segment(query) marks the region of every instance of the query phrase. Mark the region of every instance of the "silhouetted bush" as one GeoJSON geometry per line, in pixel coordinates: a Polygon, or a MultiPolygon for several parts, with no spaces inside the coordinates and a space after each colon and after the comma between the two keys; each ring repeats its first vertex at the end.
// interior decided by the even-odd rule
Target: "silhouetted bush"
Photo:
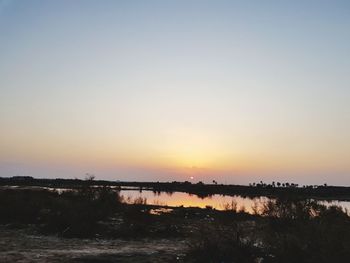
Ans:
{"type": "Polygon", "coordinates": [[[230,228],[222,228],[218,225],[211,226],[208,228],[200,229],[196,236],[189,244],[189,251],[186,257],[188,262],[194,262],[213,263],[220,262],[243,263],[254,263],[261,253],[259,248],[252,243],[242,232],[242,230],[238,224],[232,224],[230,228]]]}
{"type": "Polygon", "coordinates": [[[19,190],[7,189],[5,190],[0,190],[0,223],[4,224],[11,223],[20,223],[24,224],[31,223],[37,223],[42,221],[42,215],[48,212],[48,208],[50,207],[52,202],[59,196],[58,193],[41,190],[19,190]]]}
{"type": "Polygon", "coordinates": [[[120,204],[120,200],[119,193],[112,190],[112,189],[105,187],[101,188],[85,187],[75,191],[63,192],[60,197],[52,206],[52,211],[48,216],[45,230],[53,232],[58,232],[65,236],[90,236],[95,232],[99,221],[105,219],[113,214],[118,208],[120,204]]]}
{"type": "Polygon", "coordinates": [[[240,228],[207,228],[206,233],[189,245],[189,250],[188,257],[192,258],[194,262],[255,262],[261,257],[264,263],[305,263],[348,262],[350,257],[350,218],[340,207],[332,206],[328,207],[320,204],[313,200],[303,200],[290,197],[281,199],[271,200],[266,203],[261,212],[262,216],[257,222],[253,232],[244,233],[236,230],[240,228]],[[252,234],[255,230],[256,234],[252,234]]]}
{"type": "Polygon", "coordinates": [[[95,232],[98,221],[106,218],[114,213],[120,207],[120,200],[119,193],[107,187],[99,188],[85,187],[78,190],[67,191],[60,194],[59,193],[45,190],[8,190],[0,191],[0,223],[21,223],[25,224],[30,223],[40,224],[43,231],[47,232],[56,233],[66,236],[90,236],[95,232]]]}

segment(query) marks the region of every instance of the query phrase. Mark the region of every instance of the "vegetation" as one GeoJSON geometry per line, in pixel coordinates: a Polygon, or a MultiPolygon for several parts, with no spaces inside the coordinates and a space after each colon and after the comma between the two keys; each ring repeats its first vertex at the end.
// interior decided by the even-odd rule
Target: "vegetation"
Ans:
{"type": "Polygon", "coordinates": [[[350,217],[341,208],[334,206],[327,207],[311,200],[296,199],[290,197],[267,202],[261,211],[261,216],[250,226],[234,223],[225,227],[220,223],[208,228],[192,240],[189,246],[190,250],[187,256],[190,262],[239,262],[294,263],[347,262],[350,257],[350,217]]]}
{"type": "Polygon", "coordinates": [[[164,238],[176,238],[187,242],[188,248],[179,259],[185,262],[209,262],[254,263],[258,262],[271,263],[310,263],[347,262],[350,257],[350,216],[339,207],[322,205],[314,199],[306,199],[302,196],[290,193],[268,200],[263,206],[253,205],[253,214],[248,214],[245,208],[240,207],[234,202],[224,205],[225,211],[218,211],[209,206],[205,209],[179,207],[153,213],[156,208],[160,211],[162,207],[147,205],[147,200],[143,198],[125,201],[117,189],[109,187],[94,187],[87,185],[82,185],[74,189],[61,192],[39,189],[26,189],[4,188],[0,189],[0,224],[15,227],[32,225],[36,227],[40,233],[68,237],[84,237],[122,238],[127,239],[145,237],[149,239],[164,238]]]}
{"type": "Polygon", "coordinates": [[[37,227],[40,232],[46,234],[55,234],[64,237],[91,237],[102,236],[108,238],[153,237],[165,237],[178,236],[180,232],[186,232],[180,228],[180,222],[183,218],[181,213],[171,216],[166,215],[162,216],[150,213],[154,207],[146,204],[147,199],[141,198],[134,199],[129,205],[130,199],[127,204],[117,190],[106,187],[84,187],[73,190],[64,191],[60,193],[56,191],[41,189],[0,189],[0,224],[6,225],[17,226],[33,225],[37,227]]]}
{"type": "Polygon", "coordinates": [[[119,193],[106,187],[100,188],[85,187],[75,191],[69,191],[61,193],[44,190],[18,190],[8,189],[0,191],[0,222],[4,224],[8,223],[27,224],[35,224],[40,225],[43,231],[51,233],[57,233],[66,236],[78,236],[76,237],[90,236],[95,233],[99,221],[105,219],[113,214],[121,206],[119,193]]]}
{"type": "Polygon", "coordinates": [[[240,185],[227,185],[219,184],[217,181],[213,180],[212,184],[204,184],[203,182],[193,183],[187,181],[183,182],[126,182],[114,181],[96,180],[93,174],[87,174],[85,180],[75,179],[36,179],[32,177],[24,176],[17,176],[9,178],[4,178],[0,177],[0,186],[8,186],[12,185],[23,186],[33,186],[59,188],[68,188],[73,189],[90,186],[96,186],[101,187],[105,186],[112,187],[119,189],[123,187],[134,187],[143,190],[151,190],[155,192],[166,192],[170,193],[175,192],[184,192],[197,195],[203,198],[214,194],[233,195],[239,195],[249,197],[257,197],[262,196],[275,197],[279,197],[290,194],[305,198],[327,199],[350,200],[350,187],[330,186],[326,184],[318,185],[306,185],[300,186],[296,183],[284,182],[278,182],[266,183],[262,181],[258,183],[252,183],[248,186],[240,185]]]}

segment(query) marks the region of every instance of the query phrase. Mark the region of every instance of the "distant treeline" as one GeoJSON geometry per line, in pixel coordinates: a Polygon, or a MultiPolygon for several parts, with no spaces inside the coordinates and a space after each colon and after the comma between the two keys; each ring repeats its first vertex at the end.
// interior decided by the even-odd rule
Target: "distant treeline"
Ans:
{"type": "Polygon", "coordinates": [[[16,176],[12,177],[0,177],[0,186],[28,186],[75,189],[87,186],[113,186],[121,189],[124,187],[134,187],[141,191],[144,190],[150,190],[156,192],[184,192],[197,195],[200,197],[204,197],[216,194],[229,195],[238,195],[250,197],[257,197],[261,196],[274,197],[278,197],[286,195],[295,195],[300,197],[320,199],[350,200],[350,187],[338,186],[319,185],[299,186],[299,184],[274,182],[267,184],[263,182],[249,184],[249,186],[243,185],[235,185],[219,184],[215,181],[211,184],[204,184],[203,182],[193,183],[188,181],[182,182],[126,182],[118,181],[94,180],[94,176],[84,180],[78,179],[64,179],[60,178],[54,179],[41,179],[28,176],[16,176]]]}

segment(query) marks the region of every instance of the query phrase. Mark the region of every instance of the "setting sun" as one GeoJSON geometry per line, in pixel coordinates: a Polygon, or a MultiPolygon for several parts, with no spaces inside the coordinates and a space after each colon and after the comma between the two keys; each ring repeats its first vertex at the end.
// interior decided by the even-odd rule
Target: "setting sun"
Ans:
{"type": "Polygon", "coordinates": [[[143,263],[147,262],[210,263],[216,262],[265,263],[342,263],[350,261],[350,2],[343,0],[181,0],[0,0],[0,262],[58,262],[106,262],[143,263]]]}
{"type": "Polygon", "coordinates": [[[83,177],[87,171],[105,179],[170,181],[187,179],[192,174],[204,181],[218,180],[245,183],[260,179],[273,180],[288,178],[305,182],[322,182],[327,178],[335,183],[346,183],[350,171],[349,158],[350,154],[349,95],[347,66],[348,42],[348,19],[340,14],[336,19],[322,22],[323,11],[312,8],[312,19],[301,12],[295,20],[284,14],[294,11],[281,5],[281,13],[259,5],[254,8],[243,3],[194,3],[186,5],[179,3],[152,3],[150,8],[136,4],[110,2],[99,5],[92,2],[81,4],[64,2],[41,4],[6,0],[4,5],[0,4],[1,55],[0,102],[0,172],[4,175],[35,175],[39,177],[83,177]]]}

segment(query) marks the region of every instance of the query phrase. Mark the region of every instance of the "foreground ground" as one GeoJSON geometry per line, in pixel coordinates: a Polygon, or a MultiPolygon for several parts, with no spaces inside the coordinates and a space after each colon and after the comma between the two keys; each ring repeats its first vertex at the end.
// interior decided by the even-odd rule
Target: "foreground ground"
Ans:
{"type": "Polygon", "coordinates": [[[130,240],[124,239],[96,239],[64,238],[51,235],[42,235],[29,226],[24,229],[16,228],[11,228],[7,226],[0,226],[0,262],[21,262],[25,263],[34,262],[55,262],[59,263],[64,262],[158,262],[179,262],[185,248],[184,241],[176,239],[160,239],[152,240],[147,238],[130,240]]]}

